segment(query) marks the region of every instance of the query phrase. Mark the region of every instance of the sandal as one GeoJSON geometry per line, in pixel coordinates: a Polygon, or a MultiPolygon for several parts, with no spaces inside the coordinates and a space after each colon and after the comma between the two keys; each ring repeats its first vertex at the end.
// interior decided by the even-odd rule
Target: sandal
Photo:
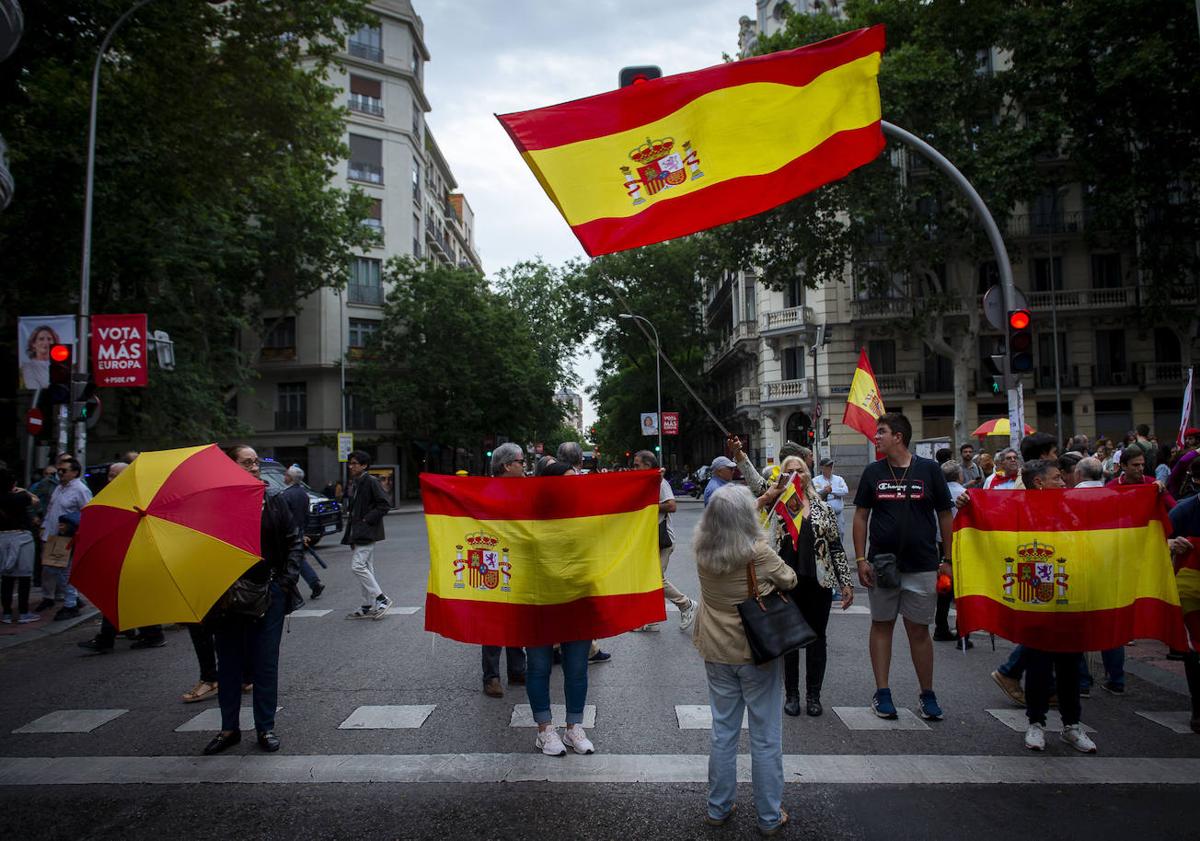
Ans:
{"type": "Polygon", "coordinates": [[[184,703],[193,703],[205,700],[218,692],[218,682],[199,681],[195,687],[181,696],[184,703]]]}

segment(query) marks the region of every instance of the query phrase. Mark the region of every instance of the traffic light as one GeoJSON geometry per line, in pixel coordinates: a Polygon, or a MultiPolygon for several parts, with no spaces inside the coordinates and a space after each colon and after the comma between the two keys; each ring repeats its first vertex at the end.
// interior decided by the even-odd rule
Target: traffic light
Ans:
{"type": "Polygon", "coordinates": [[[101,405],[100,400],[95,394],[96,384],[93,376],[89,373],[74,375],[71,385],[71,418],[75,421],[85,422],[89,428],[94,427],[99,418],[101,405]]]}
{"type": "Polygon", "coordinates": [[[662,74],[661,67],[649,65],[647,66],[630,66],[622,68],[619,73],[619,84],[621,88],[644,83],[651,80],[661,78],[662,74]]]}
{"type": "Polygon", "coordinates": [[[51,347],[50,353],[48,400],[52,404],[58,404],[70,402],[72,395],[72,346],[64,344],[56,344],[51,347]]]}
{"type": "Polygon", "coordinates": [[[1034,366],[1033,350],[1032,320],[1030,311],[1026,309],[1009,310],[1007,321],[1007,351],[1009,359],[1009,371],[1013,374],[1019,374],[1032,371],[1034,366]]]}
{"type": "Polygon", "coordinates": [[[831,434],[831,419],[827,417],[822,420],[823,426],[822,437],[826,439],[830,438],[831,434]]]}
{"type": "Polygon", "coordinates": [[[808,427],[806,434],[806,443],[811,446],[815,440],[815,431],[812,427],[808,427]]]}
{"type": "Polygon", "coordinates": [[[485,455],[489,460],[492,456],[493,452],[492,450],[486,450],[485,455]]]}

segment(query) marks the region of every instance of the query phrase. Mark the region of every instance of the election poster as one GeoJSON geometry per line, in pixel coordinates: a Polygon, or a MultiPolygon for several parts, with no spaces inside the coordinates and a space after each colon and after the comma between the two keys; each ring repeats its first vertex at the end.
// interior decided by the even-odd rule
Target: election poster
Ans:
{"type": "Polygon", "coordinates": [[[29,390],[49,388],[50,349],[57,344],[74,346],[76,341],[76,326],[75,315],[23,316],[18,319],[18,355],[20,387],[29,390]]]}

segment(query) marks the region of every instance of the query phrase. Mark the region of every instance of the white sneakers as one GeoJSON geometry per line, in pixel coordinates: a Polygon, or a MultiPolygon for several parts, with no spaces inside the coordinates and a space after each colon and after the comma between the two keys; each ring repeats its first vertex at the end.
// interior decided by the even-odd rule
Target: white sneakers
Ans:
{"type": "Polygon", "coordinates": [[[589,740],[582,726],[578,725],[568,725],[561,739],[556,728],[552,727],[543,730],[539,729],[535,741],[535,749],[540,750],[544,755],[557,757],[566,755],[566,747],[570,747],[575,753],[584,755],[593,754],[595,750],[593,743],[589,740]]]}
{"type": "MultiPolygon", "coordinates": [[[[1097,753],[1097,747],[1091,738],[1085,733],[1081,724],[1072,724],[1064,727],[1061,736],[1063,741],[1077,750],[1084,753],[1097,753]]],[[[1045,751],[1045,731],[1043,725],[1031,723],[1026,731],[1024,742],[1025,748],[1036,751],[1045,751]]]]}
{"type": "Polygon", "coordinates": [[[1037,751],[1045,751],[1045,734],[1043,725],[1035,723],[1031,723],[1028,727],[1024,739],[1024,745],[1027,749],[1037,751]]]}
{"type": "Polygon", "coordinates": [[[1061,735],[1062,740],[1077,750],[1084,753],[1097,753],[1097,747],[1093,740],[1084,732],[1082,725],[1077,723],[1065,726],[1061,735]]]}
{"type": "Polygon", "coordinates": [[[592,743],[588,738],[582,726],[577,724],[567,726],[562,739],[562,743],[571,748],[576,754],[587,755],[596,752],[592,743]]]}
{"type": "Polygon", "coordinates": [[[551,727],[544,730],[539,729],[535,741],[535,749],[540,750],[544,755],[559,757],[566,755],[566,750],[559,736],[556,728],[551,727]]]}
{"type": "Polygon", "coordinates": [[[689,606],[680,611],[680,630],[685,631],[691,626],[697,613],[698,605],[695,600],[690,600],[689,606]]]}

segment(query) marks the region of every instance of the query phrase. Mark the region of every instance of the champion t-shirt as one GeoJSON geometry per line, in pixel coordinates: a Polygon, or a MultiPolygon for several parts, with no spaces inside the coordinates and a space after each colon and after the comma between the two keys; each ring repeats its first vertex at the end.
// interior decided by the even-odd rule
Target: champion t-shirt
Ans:
{"type": "Polygon", "coordinates": [[[869,510],[869,556],[890,552],[897,555],[899,568],[903,572],[936,571],[940,560],[937,544],[936,512],[951,510],[952,504],[950,492],[939,465],[934,461],[913,455],[911,464],[907,471],[890,467],[885,458],[872,463],[864,470],[855,498],[855,505],[869,510]]]}

